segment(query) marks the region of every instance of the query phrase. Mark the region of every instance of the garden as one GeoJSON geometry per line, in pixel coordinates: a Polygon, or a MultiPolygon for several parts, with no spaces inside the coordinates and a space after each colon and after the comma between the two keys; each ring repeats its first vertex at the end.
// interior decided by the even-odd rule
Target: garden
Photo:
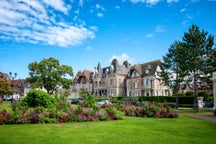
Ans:
{"type": "MultiPolygon", "coordinates": [[[[0,105],[0,143],[8,144],[13,143],[29,143],[33,144],[40,143],[75,144],[86,143],[90,144],[101,143],[149,143],[173,143],[206,143],[215,143],[216,124],[213,122],[192,118],[181,115],[186,111],[184,110],[178,111],[174,108],[170,107],[166,103],[158,105],[154,103],[143,103],[143,105],[133,105],[129,103],[123,104],[118,103],[106,104],[100,106],[96,104],[96,100],[90,95],[81,103],[78,105],[72,105],[67,101],[63,95],[53,97],[44,92],[36,90],[31,90],[23,100],[19,102],[15,102],[11,105],[9,101],[4,101],[2,105],[0,105]]],[[[189,111],[191,114],[192,110],[189,111]]]]}
{"type": "Polygon", "coordinates": [[[38,90],[31,90],[27,95],[22,101],[17,101],[12,103],[9,108],[5,109],[1,108],[0,111],[0,124],[16,124],[39,123],[53,123],[74,122],[97,121],[118,120],[122,120],[122,112],[126,116],[146,117],[165,118],[174,118],[178,117],[178,112],[174,109],[165,104],[159,106],[154,103],[147,103],[142,106],[136,106],[129,104],[118,104],[120,103],[111,104],[97,105],[97,104],[93,96],[89,95],[83,102],[78,105],[71,105],[63,95],[52,97],[48,93],[38,90]]]}

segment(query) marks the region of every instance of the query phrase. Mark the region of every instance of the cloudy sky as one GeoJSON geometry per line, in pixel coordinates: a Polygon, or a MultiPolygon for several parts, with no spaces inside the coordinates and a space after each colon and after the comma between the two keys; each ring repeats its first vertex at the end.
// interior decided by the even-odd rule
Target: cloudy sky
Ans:
{"type": "Polygon", "coordinates": [[[128,60],[131,64],[142,63],[158,59],[162,59],[162,56],[166,54],[169,47],[175,40],[180,40],[185,32],[187,32],[189,27],[194,23],[211,34],[216,35],[216,26],[215,22],[216,16],[216,0],[1,0],[0,9],[0,71],[7,73],[12,72],[18,72],[18,78],[24,78],[28,77],[28,67],[29,63],[37,61],[38,62],[45,58],[53,57],[59,60],[60,64],[64,64],[72,66],[75,74],[79,70],[88,69],[92,71],[99,61],[103,67],[109,66],[113,58],[117,58],[121,64],[123,60],[128,60]]]}

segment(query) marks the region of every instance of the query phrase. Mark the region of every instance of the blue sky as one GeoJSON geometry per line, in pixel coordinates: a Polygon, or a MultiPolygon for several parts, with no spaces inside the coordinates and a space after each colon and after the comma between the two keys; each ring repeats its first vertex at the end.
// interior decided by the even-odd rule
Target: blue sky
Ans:
{"type": "Polygon", "coordinates": [[[7,73],[12,72],[18,72],[18,78],[24,78],[28,77],[28,67],[29,63],[37,61],[38,62],[45,58],[53,57],[59,60],[61,64],[65,64],[73,67],[74,74],[79,70],[85,70],[83,69],[93,70],[99,61],[103,67],[109,66],[113,58],[117,58],[121,64],[123,60],[128,60],[131,64],[142,63],[158,59],[162,59],[162,56],[166,54],[169,47],[175,40],[180,40],[185,32],[187,32],[189,27],[194,23],[211,34],[216,35],[216,26],[215,22],[216,16],[216,0],[1,0],[0,9],[0,71],[7,73]]]}

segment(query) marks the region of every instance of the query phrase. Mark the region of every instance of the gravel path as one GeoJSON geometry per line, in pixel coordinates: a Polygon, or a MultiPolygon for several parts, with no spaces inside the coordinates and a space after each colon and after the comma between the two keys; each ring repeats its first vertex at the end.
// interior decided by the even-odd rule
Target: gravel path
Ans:
{"type": "Polygon", "coordinates": [[[196,118],[207,120],[211,121],[216,122],[216,116],[215,116],[212,114],[183,114],[186,116],[196,118]]]}

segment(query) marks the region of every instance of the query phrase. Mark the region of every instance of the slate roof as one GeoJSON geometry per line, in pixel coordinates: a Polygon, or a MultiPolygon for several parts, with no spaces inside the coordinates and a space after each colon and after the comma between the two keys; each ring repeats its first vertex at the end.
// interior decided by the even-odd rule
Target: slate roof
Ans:
{"type": "Polygon", "coordinates": [[[150,76],[154,75],[156,71],[158,66],[162,63],[160,60],[157,60],[153,61],[141,64],[136,64],[130,68],[130,74],[135,70],[143,77],[150,76]],[[147,70],[149,70],[149,72],[147,73],[144,72],[147,70]]]}
{"type": "Polygon", "coordinates": [[[75,77],[75,81],[79,83],[82,77],[86,77],[85,78],[87,81],[92,82],[93,72],[89,70],[84,70],[83,72],[79,71],[77,73],[75,77]]]}

